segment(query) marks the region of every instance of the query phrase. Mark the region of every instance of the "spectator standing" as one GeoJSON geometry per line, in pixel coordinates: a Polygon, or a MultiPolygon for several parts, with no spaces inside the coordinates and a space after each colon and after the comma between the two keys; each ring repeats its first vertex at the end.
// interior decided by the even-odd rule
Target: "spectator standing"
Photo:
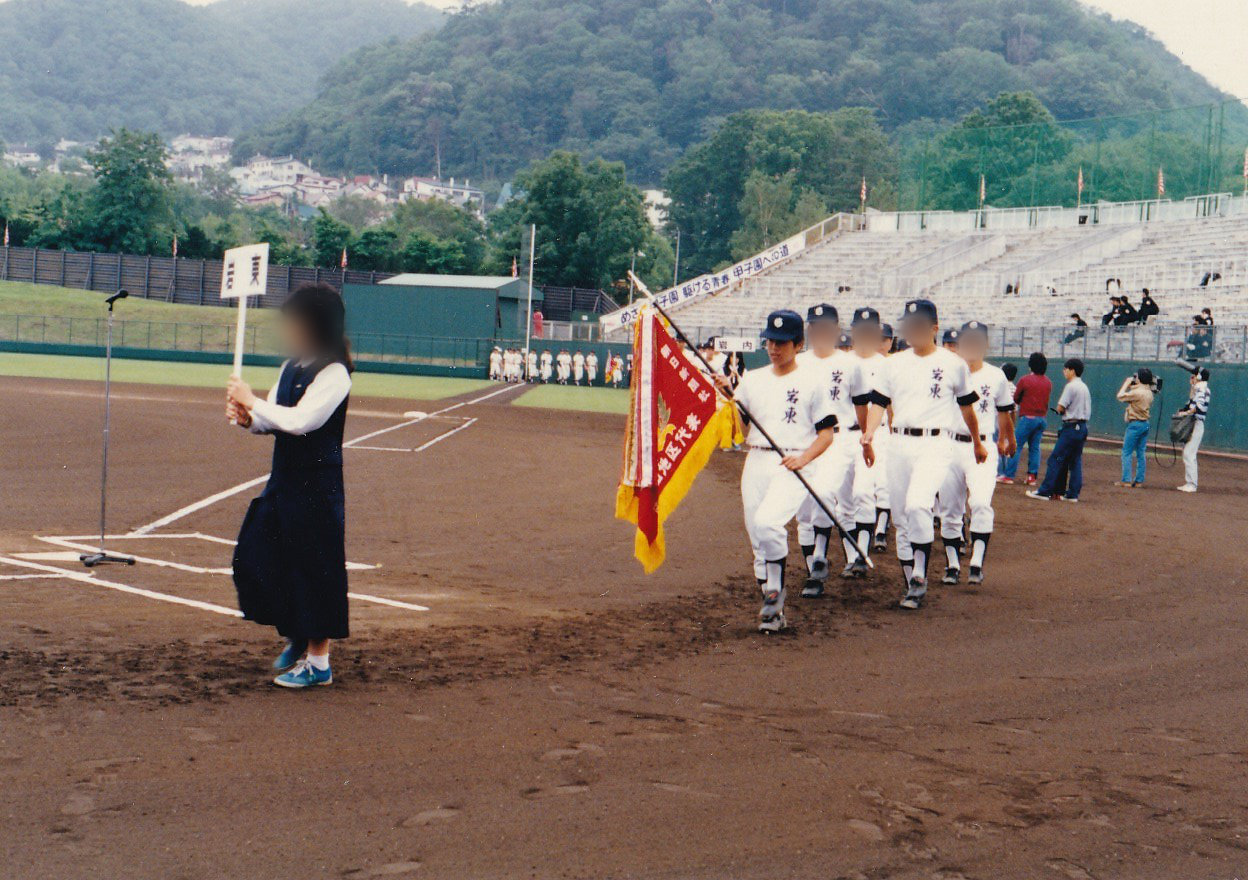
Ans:
{"type": "Polygon", "coordinates": [[[1117,394],[1117,399],[1126,405],[1124,416],[1126,423],[1122,448],[1122,478],[1114,485],[1134,488],[1142,486],[1146,479],[1147,444],[1151,415],[1151,406],[1154,400],[1153,375],[1149,369],[1142,368],[1125,381],[1117,394]]]}
{"type": "Polygon", "coordinates": [[[1183,449],[1183,458],[1185,473],[1185,483],[1178,487],[1179,491],[1193,493],[1198,489],[1198,452],[1203,439],[1206,418],[1211,397],[1211,393],[1208,383],[1211,372],[1206,368],[1201,368],[1192,374],[1190,379],[1191,389],[1188,402],[1180,414],[1190,414],[1194,416],[1193,432],[1183,449]]]}
{"type": "Polygon", "coordinates": [[[1014,482],[1024,445],[1028,445],[1028,462],[1026,484],[1032,486],[1036,484],[1041,456],[1041,440],[1047,423],[1046,419],[1052,394],[1052,382],[1046,376],[1048,365],[1047,357],[1042,352],[1034,352],[1028,359],[1030,373],[1017,382],[1014,398],[1017,405],[1017,421],[1015,432],[1017,448],[1016,453],[1005,461],[1000,481],[1008,484],[1014,482]]]}
{"type": "Polygon", "coordinates": [[[1065,361],[1063,372],[1067,382],[1056,408],[1063,421],[1055,446],[1048,459],[1044,481],[1037,489],[1027,491],[1027,497],[1047,501],[1060,494],[1064,501],[1077,502],[1082,488],[1082,456],[1087,437],[1087,423],[1092,411],[1090,391],[1081,378],[1084,371],[1084,362],[1076,357],[1065,361]]]}

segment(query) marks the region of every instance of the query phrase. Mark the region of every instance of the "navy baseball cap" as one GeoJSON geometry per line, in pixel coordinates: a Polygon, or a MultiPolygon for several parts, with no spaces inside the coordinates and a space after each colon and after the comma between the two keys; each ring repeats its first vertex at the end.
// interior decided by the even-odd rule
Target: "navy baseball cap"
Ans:
{"type": "Polygon", "coordinates": [[[841,333],[838,344],[839,347],[846,348],[852,346],[852,340],[848,333],[841,333]]]}
{"type": "Polygon", "coordinates": [[[901,321],[905,322],[912,319],[921,318],[932,324],[938,324],[938,315],[936,305],[929,299],[917,299],[906,302],[901,321]]]}
{"type": "Polygon", "coordinates": [[[894,338],[895,333],[891,324],[887,323],[882,323],[880,325],[883,338],[888,339],[894,338]]]}
{"type": "Polygon", "coordinates": [[[944,331],[942,338],[942,344],[956,343],[959,336],[959,331],[954,329],[949,329],[944,331]]]}
{"type": "Polygon", "coordinates": [[[880,325],[880,317],[878,311],[870,307],[861,307],[855,311],[852,321],[852,326],[857,326],[865,324],[880,325]]]}
{"type": "Polygon", "coordinates": [[[799,314],[791,310],[784,309],[773,312],[768,316],[766,326],[760,334],[761,338],[779,342],[796,342],[804,340],[804,327],[802,318],[799,314]]]}
{"type": "Polygon", "coordinates": [[[820,321],[839,322],[839,317],[836,308],[829,304],[823,303],[814,306],[808,309],[806,321],[810,323],[814,323],[820,321]]]}
{"type": "Polygon", "coordinates": [[[988,326],[982,322],[973,320],[963,324],[959,333],[963,335],[970,333],[978,334],[986,338],[988,334],[988,326]]]}

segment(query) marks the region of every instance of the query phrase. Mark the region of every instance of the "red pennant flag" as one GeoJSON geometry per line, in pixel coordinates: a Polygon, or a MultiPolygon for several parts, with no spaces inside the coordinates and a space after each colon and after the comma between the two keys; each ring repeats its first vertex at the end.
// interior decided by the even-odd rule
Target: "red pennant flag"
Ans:
{"type": "Polygon", "coordinates": [[[173,238],[172,247],[172,256],[176,259],[178,255],[178,238],[176,233],[173,238]]]}
{"type": "Polygon", "coordinates": [[[707,375],[690,361],[683,348],[668,332],[656,311],[644,309],[635,326],[633,376],[626,436],[623,475],[617,492],[616,517],[636,524],[635,554],[648,574],[665,560],[664,522],[679,505],[716,446],[725,448],[742,439],[734,405],[720,395],[707,375]]]}
{"type": "Polygon", "coordinates": [[[6,248],[9,247],[10,241],[10,234],[9,225],[7,221],[6,222],[4,232],[4,238],[3,243],[6,248]]]}
{"type": "Polygon", "coordinates": [[[348,248],[344,247],[342,253],[340,265],[341,269],[346,270],[348,267],[348,254],[347,249],[348,248]]]}
{"type": "Polygon", "coordinates": [[[511,269],[511,277],[515,278],[519,276],[518,269],[518,264],[517,259],[513,256],[513,261],[511,269]]]}
{"type": "Polygon", "coordinates": [[[1157,186],[1157,191],[1158,199],[1165,195],[1165,181],[1163,168],[1159,167],[1157,186]]]}

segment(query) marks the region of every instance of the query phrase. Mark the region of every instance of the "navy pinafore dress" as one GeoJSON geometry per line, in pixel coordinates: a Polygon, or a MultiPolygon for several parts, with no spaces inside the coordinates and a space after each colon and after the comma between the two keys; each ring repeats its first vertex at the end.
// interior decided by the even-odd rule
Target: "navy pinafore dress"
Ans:
{"type": "MultiPolygon", "coordinates": [[[[342,639],[349,635],[345,539],[345,523],[342,446],[348,400],[344,399],[324,425],[304,436],[276,432],[271,474],[264,492],[252,501],[241,528],[232,563],[240,608],[247,620],[276,627],[280,634],[291,639],[342,639]]],[[[294,407],[326,363],[320,362],[303,367],[291,361],[281,373],[275,403],[294,407]]]]}

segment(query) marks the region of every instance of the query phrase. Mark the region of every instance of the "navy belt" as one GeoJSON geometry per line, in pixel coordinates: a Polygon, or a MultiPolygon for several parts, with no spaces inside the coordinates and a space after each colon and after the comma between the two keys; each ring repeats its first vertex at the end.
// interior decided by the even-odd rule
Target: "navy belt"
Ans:
{"type": "MultiPolygon", "coordinates": [[[[960,442],[969,443],[973,440],[970,434],[958,433],[952,435],[954,440],[960,442]]],[[[988,435],[980,434],[980,440],[987,443],[990,439],[988,435]]]]}
{"type": "Polygon", "coordinates": [[[946,433],[945,429],[931,428],[933,429],[919,428],[894,428],[890,429],[892,433],[907,436],[918,437],[939,436],[946,433]]]}

